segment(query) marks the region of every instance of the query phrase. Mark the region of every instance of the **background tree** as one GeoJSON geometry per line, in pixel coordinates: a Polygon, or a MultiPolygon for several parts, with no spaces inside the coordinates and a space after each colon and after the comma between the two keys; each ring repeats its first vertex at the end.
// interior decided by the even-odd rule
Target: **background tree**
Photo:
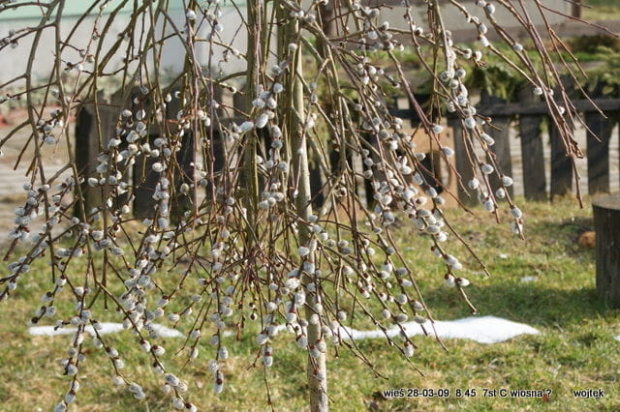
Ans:
{"type": "MultiPolygon", "coordinates": [[[[287,328],[307,360],[311,410],[328,410],[327,346],[346,347],[372,366],[348,335],[349,320],[366,319],[384,331],[387,341],[409,361],[415,350],[404,323],[411,319],[432,329],[433,316],[418,291],[415,275],[392,238],[392,228],[406,222],[427,235],[431,254],[445,263],[445,281],[473,308],[464,291],[469,281],[457,273],[463,266],[449,251],[450,241],[462,241],[441,211],[448,194],[423,165],[425,153],[417,151],[413,133],[389,109],[394,90],[404,93],[420,119],[420,128],[447,158],[456,153],[441,140],[447,113],[460,119],[466,132],[461,138],[474,178],[460,183],[476,190],[483,207],[499,220],[501,207],[508,210],[515,233],[522,235],[523,215],[508,193],[513,179],[497,169],[490,148],[494,141],[482,128],[492,120],[477,111],[463,80],[472,66],[484,65],[485,55],[494,54],[521,75],[548,106],[569,157],[581,156],[569,125],[579,120],[562,85],[556,59],[565,46],[547,24],[541,30],[533,24],[533,14],[543,21],[552,13],[541,1],[404,2],[394,8],[400,21],[384,20],[387,10],[377,2],[343,1],[248,0],[243,7],[235,2],[183,0],[183,15],[175,16],[170,1],[93,0],[76,20],[66,17],[66,0],[43,3],[0,1],[1,13],[35,6],[40,23],[14,31],[2,40],[0,51],[16,46],[29,55],[23,73],[1,85],[4,99],[25,99],[29,118],[1,141],[3,145],[22,128],[32,132],[27,144],[33,150],[25,204],[17,210],[11,245],[5,256],[11,273],[0,279],[0,300],[8,300],[31,275],[29,269],[35,259],[50,260],[49,289],[30,323],[53,322],[58,328],[73,325],[76,332],[61,368],[72,384],[55,410],[65,410],[78,393],[81,362],[88,356],[83,336],[92,326],[96,345],[110,356],[114,383],[126,387],[138,400],[145,397],[141,384],[124,371],[123,355],[98,331],[102,319],[118,319],[150,357],[176,409],[197,409],[187,398],[187,383],[163,362],[169,354],[159,342],[155,322],[164,317],[187,335],[181,349],[190,362],[205,362],[212,374],[215,394],[226,387],[221,365],[228,357],[229,332],[255,334],[256,358],[249,362],[268,368],[278,360],[271,343],[287,328]],[[70,129],[71,119],[86,108],[91,111],[97,138],[96,164],[81,164],[74,151],[75,139],[70,129]],[[401,62],[404,53],[413,53],[432,85],[428,106],[417,101],[409,71],[401,62]],[[478,33],[476,46],[458,44],[444,18],[446,8],[457,14],[459,23],[478,33]],[[70,161],[52,177],[46,171],[45,145],[66,151],[70,161]],[[537,63],[496,15],[508,16],[527,32],[537,63]],[[171,47],[183,52],[183,69],[172,74],[161,63],[171,47]],[[48,51],[40,46],[46,36],[55,37],[49,73],[38,77],[48,51]],[[355,190],[361,177],[370,183],[374,200],[370,206],[355,190]],[[132,207],[146,196],[154,200],[147,216],[133,217],[132,207]],[[311,191],[310,163],[327,177],[319,190],[311,191]],[[113,34],[113,21],[129,8],[128,26],[113,34]],[[110,84],[119,84],[122,97],[109,103],[110,84]],[[228,92],[248,103],[235,106],[221,97],[228,92]],[[351,165],[350,158],[359,156],[366,168],[361,174],[351,165]],[[400,340],[387,335],[388,324],[401,328],[400,340]],[[510,49],[495,47],[490,33],[510,49]],[[228,69],[234,60],[243,62],[240,70],[228,69]],[[198,354],[203,341],[214,349],[198,354]],[[495,174],[500,186],[492,188],[489,177],[495,174]],[[43,227],[33,227],[38,216],[44,216],[43,227]],[[153,183],[153,192],[141,190],[149,180],[153,183]],[[324,202],[313,208],[313,200],[320,195],[324,202]]],[[[560,57],[570,75],[572,66],[560,57]]]]}

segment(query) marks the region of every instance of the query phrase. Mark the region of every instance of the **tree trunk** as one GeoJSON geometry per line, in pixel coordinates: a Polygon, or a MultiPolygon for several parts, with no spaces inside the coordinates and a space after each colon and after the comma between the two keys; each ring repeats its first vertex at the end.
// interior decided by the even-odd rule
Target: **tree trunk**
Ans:
{"type": "MultiPolygon", "coordinates": [[[[256,160],[257,150],[258,146],[257,142],[258,136],[256,130],[253,130],[246,135],[247,142],[243,154],[243,171],[241,175],[241,179],[240,198],[244,199],[249,223],[248,228],[249,233],[252,231],[256,224],[257,207],[259,195],[258,172],[258,166],[256,160]]],[[[262,10],[262,2],[259,0],[252,0],[247,2],[248,20],[248,52],[247,59],[248,65],[246,79],[246,98],[250,101],[255,98],[258,89],[259,83],[261,52],[262,10]]],[[[250,105],[248,112],[253,111],[250,105]]]]}
{"type": "MultiPolygon", "coordinates": [[[[307,135],[305,131],[306,117],[304,111],[302,72],[303,57],[300,48],[296,51],[292,71],[292,89],[290,106],[292,110],[289,116],[288,131],[291,135],[294,178],[298,183],[294,194],[296,210],[300,219],[298,241],[300,245],[309,246],[311,239],[309,221],[312,214],[310,175],[306,139],[307,135]]],[[[329,410],[327,392],[327,370],[325,353],[313,350],[322,339],[320,322],[314,324],[309,321],[311,316],[315,314],[320,315],[319,306],[320,302],[319,291],[320,285],[315,280],[314,274],[303,273],[302,282],[306,295],[305,318],[308,322],[307,332],[308,344],[308,350],[307,377],[308,381],[311,412],[323,412],[329,410]],[[316,288],[310,288],[309,284],[314,284],[316,288]]],[[[291,36],[295,36],[299,29],[297,23],[292,23],[288,33],[291,36]]],[[[306,260],[314,264],[314,257],[312,252],[306,260]]]]}
{"type": "Polygon", "coordinates": [[[614,307],[620,307],[620,196],[616,195],[604,195],[596,198],[593,202],[593,210],[594,224],[596,235],[596,286],[598,295],[610,305],[614,307]]]}

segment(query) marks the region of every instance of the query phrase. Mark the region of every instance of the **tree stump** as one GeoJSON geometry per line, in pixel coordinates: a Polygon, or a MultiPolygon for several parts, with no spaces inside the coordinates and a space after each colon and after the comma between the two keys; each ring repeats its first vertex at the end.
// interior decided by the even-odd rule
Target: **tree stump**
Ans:
{"type": "Polygon", "coordinates": [[[620,195],[601,195],[593,200],[593,210],[594,224],[596,235],[596,286],[599,296],[609,303],[611,306],[620,307],[620,195]]]}

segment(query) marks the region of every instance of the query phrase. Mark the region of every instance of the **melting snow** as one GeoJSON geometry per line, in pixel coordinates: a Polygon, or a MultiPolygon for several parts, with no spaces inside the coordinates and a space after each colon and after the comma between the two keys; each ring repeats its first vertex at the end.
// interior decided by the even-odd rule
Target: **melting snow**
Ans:
{"type": "MultiPolygon", "coordinates": [[[[423,325],[413,322],[409,322],[402,325],[408,336],[424,334],[424,329],[429,336],[435,337],[435,331],[440,338],[445,339],[452,338],[467,339],[487,344],[502,342],[523,334],[540,334],[538,330],[528,325],[492,316],[472,317],[450,321],[436,321],[432,325],[429,321],[423,325]]],[[[361,331],[342,326],[340,333],[343,338],[360,339],[381,338],[385,337],[384,333],[380,330],[361,331]]],[[[45,336],[65,335],[75,333],[75,328],[62,328],[55,330],[53,326],[36,326],[29,328],[30,335],[45,336]]],[[[183,337],[182,332],[157,324],[153,326],[160,337],[183,337]]],[[[98,333],[112,333],[124,330],[121,323],[101,323],[102,328],[98,333]]],[[[392,327],[385,332],[391,337],[396,337],[400,332],[400,328],[392,327]]],[[[93,326],[87,326],[84,330],[94,336],[93,326]]],[[[616,339],[620,340],[620,335],[616,339]]]]}
{"type": "MultiPolygon", "coordinates": [[[[402,325],[406,331],[408,336],[423,334],[426,329],[428,335],[434,337],[436,332],[437,336],[442,339],[451,338],[467,339],[487,344],[502,342],[523,334],[540,334],[538,330],[528,325],[511,321],[493,316],[487,316],[483,317],[472,317],[451,321],[435,321],[433,326],[429,321],[423,325],[413,322],[409,322],[402,325]]],[[[347,336],[353,339],[382,338],[385,336],[381,330],[361,331],[349,328],[341,328],[341,336],[345,337],[347,336]]],[[[397,336],[400,332],[400,328],[394,327],[387,330],[386,333],[391,337],[397,336]]]]}
{"type": "MultiPolygon", "coordinates": [[[[75,333],[76,328],[59,328],[55,330],[55,326],[35,326],[29,328],[29,334],[37,336],[47,336],[66,335],[75,333]]],[[[160,337],[166,338],[183,337],[182,333],[176,330],[157,324],[153,324],[154,329],[160,337]]],[[[124,329],[122,323],[100,323],[101,328],[98,332],[101,334],[113,333],[123,331],[124,329]]],[[[85,332],[86,332],[93,336],[95,335],[93,327],[89,325],[85,327],[85,332]]]]}

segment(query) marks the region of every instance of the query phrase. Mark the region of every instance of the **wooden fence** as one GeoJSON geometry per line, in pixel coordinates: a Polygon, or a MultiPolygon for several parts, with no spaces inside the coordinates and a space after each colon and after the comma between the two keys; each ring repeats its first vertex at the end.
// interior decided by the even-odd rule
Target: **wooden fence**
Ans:
{"type": "MultiPolygon", "coordinates": [[[[515,124],[520,136],[523,177],[522,186],[527,200],[544,200],[571,192],[573,180],[573,165],[566,155],[553,122],[548,119],[546,104],[532,98],[532,93],[523,93],[519,102],[509,103],[483,93],[477,112],[493,118],[493,127],[487,131],[495,140],[492,150],[496,157],[495,161],[502,173],[513,176],[513,169],[509,139],[509,131],[515,124]],[[551,153],[551,177],[549,186],[546,182],[543,135],[550,135],[551,153]]],[[[123,109],[151,111],[148,96],[142,96],[137,88],[125,94],[120,91],[108,102],[98,105],[98,112],[92,105],[86,105],[78,116],[76,128],[76,160],[78,169],[85,179],[81,187],[83,202],[78,202],[78,214],[82,207],[87,213],[100,206],[107,196],[105,186],[90,187],[87,178],[97,176],[98,155],[117,134],[116,127],[123,109]]],[[[610,155],[609,144],[613,127],[620,117],[620,98],[597,98],[593,101],[606,115],[601,115],[589,100],[577,100],[572,103],[582,113],[587,126],[587,152],[589,193],[608,192],[610,187],[610,155]]],[[[454,167],[465,183],[472,178],[472,172],[466,155],[465,140],[469,138],[459,119],[450,117],[447,121],[456,154],[451,167],[439,167],[440,156],[430,147],[427,168],[438,173],[437,180],[449,189],[458,192],[459,201],[468,205],[477,203],[477,196],[464,185],[457,185],[455,176],[440,176],[454,167]]],[[[133,197],[134,216],[141,218],[153,216],[156,202],[153,198],[158,173],[151,169],[155,159],[142,154],[132,167],[123,172],[123,180],[133,188],[129,195],[133,197]]],[[[173,221],[177,220],[196,200],[193,178],[194,145],[192,133],[187,131],[179,144],[190,150],[181,150],[175,156],[182,172],[173,177],[170,206],[173,221]],[[179,187],[186,182],[192,189],[184,195],[179,187]]],[[[311,171],[314,200],[320,204],[323,200],[321,189],[329,171],[319,170],[318,166],[311,171]]],[[[178,99],[173,99],[166,108],[164,128],[176,127],[176,114],[180,108],[178,99]]],[[[409,108],[394,108],[393,115],[416,122],[415,112],[409,108]]],[[[358,189],[371,205],[373,195],[371,186],[360,182],[358,189]]],[[[216,151],[215,168],[221,170],[222,160],[217,158],[217,153],[221,151],[222,140],[216,135],[211,143],[219,147],[216,151]]],[[[162,131],[157,127],[150,127],[147,141],[152,145],[162,131]]],[[[353,167],[361,176],[364,167],[359,159],[350,158],[353,167]]],[[[248,102],[235,101],[235,107],[242,109],[248,102]]],[[[121,149],[127,148],[127,141],[121,136],[121,149]]]]}
{"type": "MultiPolygon", "coordinates": [[[[127,150],[129,143],[126,137],[137,121],[134,115],[140,111],[144,111],[144,118],[150,118],[152,110],[150,98],[136,87],[125,93],[121,90],[114,94],[108,102],[102,95],[98,96],[97,109],[94,103],[85,105],[78,115],[76,125],[76,167],[84,179],[80,187],[82,198],[77,200],[75,213],[88,215],[101,206],[110,193],[108,185],[89,185],[89,178],[102,178],[109,179],[115,169],[113,158],[108,161],[108,169],[103,171],[96,168],[102,163],[100,157],[105,152],[111,140],[115,138],[120,140],[119,151],[127,150]],[[123,109],[131,111],[132,116],[122,116],[123,109]]],[[[154,208],[157,202],[153,197],[158,180],[158,172],[153,170],[153,165],[158,161],[157,156],[150,156],[147,151],[137,156],[133,165],[125,166],[121,165],[118,169],[122,174],[121,180],[130,190],[114,199],[122,205],[131,200],[134,216],[140,218],[152,217],[155,212],[154,208]]],[[[173,220],[178,220],[195,200],[193,169],[194,154],[192,149],[177,151],[174,159],[180,167],[176,170],[171,183],[173,195],[169,203],[170,214],[173,220]],[[188,183],[189,191],[182,191],[181,187],[184,183],[188,183]]],[[[180,109],[180,100],[175,98],[167,104],[162,123],[148,125],[146,138],[141,138],[136,144],[143,145],[147,142],[151,149],[156,150],[155,141],[161,134],[172,135],[172,129],[177,127],[177,114],[180,109]]],[[[178,143],[184,148],[194,148],[192,131],[187,129],[178,143]]],[[[172,89],[172,95],[179,89],[172,89]]]]}
{"type": "MultiPolygon", "coordinates": [[[[492,126],[485,131],[494,138],[495,142],[491,149],[496,157],[495,162],[504,175],[513,176],[513,169],[511,147],[509,137],[511,126],[517,129],[521,145],[522,181],[515,183],[522,185],[525,198],[529,200],[545,200],[571,192],[574,180],[574,169],[571,160],[567,155],[555,124],[549,117],[547,105],[532,94],[530,90],[520,94],[518,102],[508,103],[499,98],[482,93],[477,112],[492,118],[492,126]],[[548,185],[545,171],[544,136],[549,136],[550,143],[550,181],[548,185]]],[[[584,120],[587,133],[587,144],[584,152],[587,158],[588,193],[610,192],[610,178],[620,179],[620,176],[610,176],[610,156],[620,157],[620,153],[610,153],[610,141],[614,126],[620,120],[620,99],[599,97],[591,100],[584,99],[574,100],[573,104],[584,120]],[[604,113],[598,112],[597,107],[604,113]]],[[[455,162],[457,171],[465,183],[473,177],[469,159],[463,154],[467,152],[465,139],[469,137],[460,120],[455,117],[449,117],[447,122],[454,135],[455,162]]],[[[465,185],[458,185],[458,199],[465,204],[477,204],[476,194],[465,185]]],[[[412,109],[394,109],[393,115],[416,122],[417,117],[412,109]]],[[[491,179],[491,186],[498,185],[491,179]]]]}

